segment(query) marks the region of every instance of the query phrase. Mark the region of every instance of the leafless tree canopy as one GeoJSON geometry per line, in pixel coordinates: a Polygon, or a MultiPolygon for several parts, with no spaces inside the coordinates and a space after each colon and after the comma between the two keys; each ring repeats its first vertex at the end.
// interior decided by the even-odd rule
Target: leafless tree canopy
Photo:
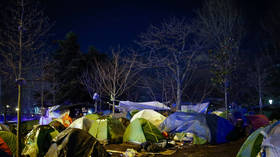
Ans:
{"type": "MultiPolygon", "coordinates": [[[[184,19],[171,18],[171,19],[165,21],[159,26],[151,26],[146,33],[141,34],[138,43],[140,46],[146,50],[145,56],[149,64],[153,67],[164,68],[168,70],[168,75],[162,76],[169,79],[174,80],[175,85],[171,86],[176,90],[176,101],[179,110],[180,107],[182,92],[188,85],[192,78],[192,73],[196,66],[194,61],[197,56],[202,45],[200,41],[195,39],[194,29],[191,24],[184,19]]],[[[173,82],[165,82],[169,84],[173,82]]]]}

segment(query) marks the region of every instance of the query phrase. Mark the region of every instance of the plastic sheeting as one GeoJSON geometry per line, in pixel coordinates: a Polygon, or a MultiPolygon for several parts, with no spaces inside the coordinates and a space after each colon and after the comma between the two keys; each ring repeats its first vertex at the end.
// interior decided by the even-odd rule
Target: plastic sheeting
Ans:
{"type": "Polygon", "coordinates": [[[203,138],[210,142],[211,138],[211,134],[206,121],[205,115],[201,114],[191,113],[179,112],[175,112],[167,117],[163,123],[161,123],[160,127],[159,127],[161,131],[165,131],[171,133],[182,133],[180,132],[188,133],[192,133],[201,138],[203,138]]]}
{"type": "Polygon", "coordinates": [[[54,142],[49,149],[45,156],[46,157],[91,157],[105,157],[109,156],[109,155],[101,144],[93,137],[90,134],[83,130],[74,128],[68,128],[59,134],[53,141],[54,142]]]}
{"type": "Polygon", "coordinates": [[[209,102],[204,102],[206,103],[199,103],[191,105],[182,105],[181,107],[181,111],[186,112],[191,112],[200,113],[204,113],[204,115],[207,111],[209,104],[209,102]]]}
{"type": "Polygon", "coordinates": [[[157,101],[145,102],[138,102],[124,101],[120,101],[119,104],[119,106],[115,106],[119,109],[123,111],[140,110],[146,109],[161,110],[170,110],[170,108],[164,104],[157,101]]]}
{"type": "Polygon", "coordinates": [[[36,127],[32,130],[32,131],[28,133],[27,137],[25,139],[25,146],[22,152],[22,155],[27,155],[31,157],[43,157],[48,150],[51,144],[52,139],[57,135],[58,135],[58,131],[48,125],[41,125],[36,127]]]}

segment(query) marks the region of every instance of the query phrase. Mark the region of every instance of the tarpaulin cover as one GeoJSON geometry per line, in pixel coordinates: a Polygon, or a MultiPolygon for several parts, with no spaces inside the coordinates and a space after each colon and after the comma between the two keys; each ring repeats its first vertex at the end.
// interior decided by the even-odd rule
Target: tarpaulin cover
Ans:
{"type": "Polygon", "coordinates": [[[163,123],[161,123],[160,127],[159,127],[161,131],[165,131],[171,133],[182,133],[180,132],[188,133],[192,133],[201,138],[207,139],[208,143],[211,139],[211,134],[209,129],[207,125],[206,119],[204,114],[191,113],[181,112],[175,112],[167,117],[163,123]]]}
{"type": "Polygon", "coordinates": [[[181,111],[185,112],[189,112],[204,113],[204,115],[207,111],[209,104],[209,102],[204,102],[206,103],[201,103],[186,105],[182,105],[181,107],[181,111]]]}
{"type": "Polygon", "coordinates": [[[123,142],[130,142],[138,144],[140,144],[148,141],[151,142],[155,143],[160,141],[160,140],[164,139],[163,134],[162,136],[161,132],[157,129],[158,128],[148,121],[142,118],[138,118],[129,124],[129,125],[126,129],[123,138],[123,142]]]}
{"type": "Polygon", "coordinates": [[[157,112],[153,110],[147,109],[143,109],[145,110],[140,111],[134,115],[130,121],[131,122],[132,122],[136,119],[139,118],[143,118],[149,121],[154,125],[157,127],[159,127],[159,126],[166,118],[166,117],[157,112]]]}
{"type": "Polygon", "coordinates": [[[16,135],[15,135],[11,132],[4,131],[0,131],[0,138],[6,143],[10,150],[13,155],[17,154],[16,153],[16,135]]]}
{"type": "Polygon", "coordinates": [[[269,124],[269,119],[264,115],[249,115],[245,117],[251,122],[249,123],[251,123],[254,130],[255,130],[261,127],[266,126],[269,124]]]}
{"type": "Polygon", "coordinates": [[[124,101],[120,101],[118,106],[115,106],[118,108],[123,111],[140,110],[146,109],[161,110],[170,110],[170,108],[164,104],[157,101],[145,102],[138,102],[124,101]]]}
{"type": "Polygon", "coordinates": [[[45,157],[90,157],[88,156],[95,157],[105,157],[109,156],[109,155],[104,148],[95,138],[85,131],[80,129],[72,128],[68,128],[59,134],[53,141],[53,143],[49,149],[45,157]]]}
{"type": "Polygon", "coordinates": [[[229,134],[233,131],[234,127],[229,121],[223,118],[213,114],[206,114],[206,118],[207,124],[210,130],[211,136],[211,141],[208,141],[212,144],[217,144],[224,143],[228,142],[227,138],[229,134]]]}
{"type": "Polygon", "coordinates": [[[48,125],[41,125],[36,127],[27,135],[27,136],[25,139],[25,146],[22,152],[22,155],[28,155],[31,157],[43,157],[48,150],[51,144],[52,139],[57,135],[58,135],[58,131],[48,125]]]}

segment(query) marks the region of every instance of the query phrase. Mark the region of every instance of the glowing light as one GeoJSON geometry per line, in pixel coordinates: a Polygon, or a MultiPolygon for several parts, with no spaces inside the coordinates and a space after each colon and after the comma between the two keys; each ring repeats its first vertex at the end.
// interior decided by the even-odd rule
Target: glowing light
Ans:
{"type": "Polygon", "coordinates": [[[88,114],[92,114],[92,110],[90,108],[88,111],[88,114]]]}
{"type": "Polygon", "coordinates": [[[19,108],[15,108],[16,111],[19,111],[19,108]]]}
{"type": "Polygon", "coordinates": [[[11,106],[7,105],[6,104],[6,108],[9,108],[11,106]]]}
{"type": "Polygon", "coordinates": [[[273,102],[273,100],[271,99],[269,99],[269,104],[272,104],[273,102]]]}

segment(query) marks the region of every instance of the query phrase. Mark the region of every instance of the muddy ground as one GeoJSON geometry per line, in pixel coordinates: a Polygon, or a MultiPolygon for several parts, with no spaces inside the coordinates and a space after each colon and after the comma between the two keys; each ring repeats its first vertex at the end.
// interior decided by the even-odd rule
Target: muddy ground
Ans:
{"type": "MultiPolygon", "coordinates": [[[[175,154],[169,155],[151,154],[147,154],[141,153],[143,154],[138,154],[138,156],[142,156],[147,157],[145,156],[165,157],[169,156],[176,157],[235,157],[246,138],[244,138],[224,144],[214,145],[207,144],[203,145],[197,145],[185,144],[182,146],[177,145],[176,147],[172,146],[173,147],[168,147],[169,150],[176,150],[175,154]]],[[[127,148],[132,148],[141,152],[141,147],[130,144],[110,144],[105,146],[106,150],[110,150],[121,151],[118,153],[111,153],[113,157],[117,157],[124,156],[120,153],[122,152],[126,152],[127,148]]]]}

